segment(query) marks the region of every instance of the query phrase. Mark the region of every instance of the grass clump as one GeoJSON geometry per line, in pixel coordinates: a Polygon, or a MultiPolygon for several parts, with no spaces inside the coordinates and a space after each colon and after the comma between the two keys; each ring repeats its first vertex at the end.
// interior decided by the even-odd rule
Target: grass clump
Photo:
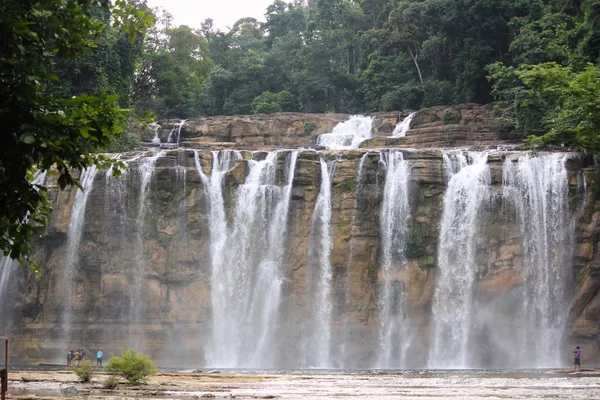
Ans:
{"type": "Polygon", "coordinates": [[[89,360],[83,360],[79,365],[72,368],[81,382],[90,382],[90,381],[94,375],[94,370],[89,360]]]}
{"type": "Polygon", "coordinates": [[[141,354],[137,354],[134,350],[128,350],[123,353],[121,357],[111,357],[105,369],[106,372],[113,373],[122,376],[130,385],[139,385],[147,382],[147,377],[156,374],[157,370],[156,366],[149,357],[141,354]]]}
{"type": "Polygon", "coordinates": [[[103,388],[112,390],[115,389],[120,382],[120,378],[116,375],[109,375],[103,384],[103,388]]]}

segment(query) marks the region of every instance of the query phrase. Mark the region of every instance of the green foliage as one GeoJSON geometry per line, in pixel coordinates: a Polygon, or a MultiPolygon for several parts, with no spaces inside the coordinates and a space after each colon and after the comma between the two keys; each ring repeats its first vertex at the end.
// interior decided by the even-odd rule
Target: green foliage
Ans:
{"type": "Polygon", "coordinates": [[[158,235],[157,240],[160,245],[164,248],[167,248],[170,244],[172,240],[172,235],[162,232],[159,232],[158,235]]]}
{"type": "Polygon", "coordinates": [[[427,255],[426,248],[424,241],[421,235],[420,235],[412,231],[407,235],[406,242],[406,250],[405,250],[407,258],[419,258],[423,257],[427,255]]]}
{"type": "Polygon", "coordinates": [[[118,376],[114,375],[109,375],[105,380],[103,384],[103,388],[113,390],[117,387],[120,382],[120,378],[118,376]]]}
{"type": "Polygon", "coordinates": [[[254,98],[252,105],[252,110],[254,114],[264,114],[281,112],[286,111],[296,111],[296,101],[292,94],[286,90],[277,93],[273,93],[268,91],[254,98]]]}
{"type": "MultiPolygon", "coordinates": [[[[31,242],[39,227],[47,224],[50,208],[45,188],[32,184],[32,171],[37,170],[48,170],[52,167],[57,171],[60,188],[79,183],[70,173],[99,163],[106,165],[110,160],[96,153],[120,138],[128,111],[120,108],[118,90],[104,90],[103,85],[97,84],[73,93],[73,75],[65,75],[66,66],[103,48],[114,44],[114,33],[108,23],[112,13],[120,13],[114,24],[127,18],[127,26],[135,25],[142,34],[146,23],[138,18],[144,13],[129,16],[129,11],[121,9],[128,3],[121,1],[114,5],[104,0],[49,0],[41,2],[15,1],[0,2],[0,25],[4,34],[0,36],[0,125],[6,134],[0,152],[0,248],[7,255],[22,262],[28,261],[31,250],[31,242]]],[[[95,70],[87,74],[99,82],[105,81],[104,74],[95,70]]]]}
{"type": "Polygon", "coordinates": [[[460,113],[455,110],[451,109],[447,109],[443,111],[442,120],[444,124],[444,125],[455,124],[456,124],[460,121],[461,115],[460,117],[460,113]]]}
{"type": "Polygon", "coordinates": [[[304,133],[309,134],[313,132],[317,127],[315,123],[312,121],[306,121],[304,127],[304,133]]]}
{"type": "Polygon", "coordinates": [[[546,63],[533,66],[524,66],[516,72],[527,88],[530,99],[539,99],[538,103],[543,104],[542,124],[547,132],[540,136],[533,136],[528,138],[528,143],[532,145],[572,145],[591,152],[600,152],[600,103],[597,98],[600,91],[600,69],[593,65],[588,65],[582,72],[575,72],[569,67],[564,67],[554,63],[546,63]]]}
{"type": "Polygon", "coordinates": [[[84,360],[77,366],[75,366],[71,369],[74,371],[81,382],[89,382],[94,377],[95,372],[89,360],[84,360]]]}
{"type": "Polygon", "coordinates": [[[105,368],[106,372],[118,374],[127,380],[129,384],[134,385],[142,384],[146,382],[147,377],[157,373],[156,365],[145,355],[138,354],[133,350],[128,350],[123,353],[121,357],[111,357],[105,368]]]}

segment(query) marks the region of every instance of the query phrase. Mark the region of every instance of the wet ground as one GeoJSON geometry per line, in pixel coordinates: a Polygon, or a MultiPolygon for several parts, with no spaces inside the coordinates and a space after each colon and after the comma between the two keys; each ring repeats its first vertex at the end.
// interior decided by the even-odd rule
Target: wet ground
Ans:
{"type": "Polygon", "coordinates": [[[76,383],[74,374],[66,371],[11,371],[9,386],[9,399],[49,399],[82,398],[93,400],[126,399],[183,399],[206,398],[267,399],[329,399],[333,400],[356,399],[418,399],[422,400],[437,399],[600,399],[600,371],[586,371],[579,374],[570,374],[565,371],[430,371],[394,372],[368,371],[347,373],[327,371],[307,371],[271,374],[245,372],[204,374],[186,373],[163,373],[151,378],[146,386],[136,388],[120,385],[116,391],[107,391],[101,388],[106,375],[98,374],[90,384],[76,383]]]}

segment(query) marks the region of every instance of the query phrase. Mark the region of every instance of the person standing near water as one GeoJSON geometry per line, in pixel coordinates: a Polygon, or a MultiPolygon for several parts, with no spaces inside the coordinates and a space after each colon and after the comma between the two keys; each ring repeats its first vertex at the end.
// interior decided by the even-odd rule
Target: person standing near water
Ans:
{"type": "Polygon", "coordinates": [[[98,350],[96,355],[97,361],[97,367],[102,367],[102,362],[103,352],[100,350],[98,350]]]}
{"type": "Polygon", "coordinates": [[[580,346],[576,346],[573,350],[572,352],[574,355],[574,372],[579,372],[580,368],[580,361],[581,353],[580,346]]]}

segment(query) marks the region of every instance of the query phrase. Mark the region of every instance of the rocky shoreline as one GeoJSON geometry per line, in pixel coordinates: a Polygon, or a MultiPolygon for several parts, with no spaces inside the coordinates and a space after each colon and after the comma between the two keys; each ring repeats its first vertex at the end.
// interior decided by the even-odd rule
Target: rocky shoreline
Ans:
{"type": "Polygon", "coordinates": [[[100,400],[117,399],[188,399],[211,398],[264,399],[355,399],[360,398],[383,399],[399,398],[410,399],[438,399],[451,397],[475,399],[493,397],[498,399],[509,398],[565,398],[570,399],[599,398],[600,388],[597,384],[600,370],[589,369],[577,374],[570,374],[568,370],[486,372],[476,371],[411,371],[395,372],[375,371],[349,374],[332,372],[324,373],[318,371],[297,373],[275,374],[245,373],[208,374],[192,373],[162,373],[150,378],[147,385],[135,387],[122,384],[115,390],[102,389],[102,383],[107,375],[99,372],[90,383],[78,383],[75,374],[69,371],[10,371],[8,399],[29,400],[49,400],[69,398],[82,398],[100,400]]]}

